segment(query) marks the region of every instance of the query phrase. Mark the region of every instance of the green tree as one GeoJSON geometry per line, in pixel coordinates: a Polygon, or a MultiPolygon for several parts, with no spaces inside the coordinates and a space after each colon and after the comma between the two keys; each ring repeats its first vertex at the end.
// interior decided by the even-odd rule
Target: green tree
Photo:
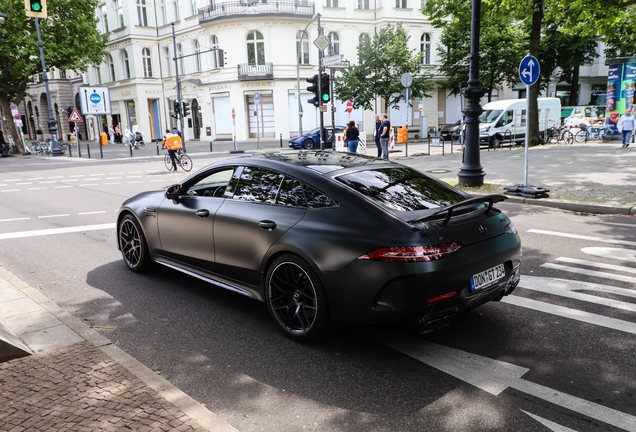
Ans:
{"type": "Polygon", "coordinates": [[[636,7],[632,6],[625,8],[621,11],[615,24],[612,33],[606,36],[604,41],[606,45],[605,54],[607,58],[629,57],[636,56],[636,34],[633,29],[636,29],[636,7]]]}
{"type": "MultiPolygon", "coordinates": [[[[48,18],[39,21],[47,69],[72,70],[79,72],[85,71],[89,65],[102,63],[108,36],[100,34],[97,29],[97,18],[95,12],[98,0],[47,0],[48,18]]],[[[6,17],[4,24],[0,26],[0,105],[4,114],[10,113],[10,103],[18,104],[23,100],[30,80],[42,70],[34,18],[26,18],[23,0],[0,0],[0,9],[6,17]]],[[[18,151],[23,151],[17,130],[13,122],[8,122],[10,134],[18,145],[18,151]]]]}
{"type": "Polygon", "coordinates": [[[422,53],[414,50],[409,50],[407,44],[409,39],[401,24],[394,25],[390,24],[383,28],[372,38],[363,38],[358,45],[358,64],[343,70],[342,77],[334,81],[334,93],[339,100],[350,100],[355,108],[373,109],[373,102],[380,96],[384,101],[384,112],[389,107],[397,107],[403,90],[400,80],[403,73],[410,73],[413,77],[413,82],[411,86],[413,98],[432,97],[429,93],[435,85],[431,82],[432,75],[427,71],[422,72],[422,53]]]}
{"type": "MultiPolygon", "coordinates": [[[[470,39],[471,23],[471,0],[428,0],[421,11],[432,20],[433,27],[442,28],[441,43],[437,48],[441,61],[440,72],[447,77],[446,81],[440,82],[440,88],[448,90],[455,95],[459,94],[462,88],[467,87],[469,72],[470,39]]],[[[518,64],[523,56],[526,36],[521,28],[515,25],[512,18],[508,15],[491,13],[489,8],[485,3],[481,8],[480,63],[480,78],[482,85],[488,89],[488,100],[491,100],[493,89],[500,88],[507,84],[512,85],[518,81],[518,64]]]]}

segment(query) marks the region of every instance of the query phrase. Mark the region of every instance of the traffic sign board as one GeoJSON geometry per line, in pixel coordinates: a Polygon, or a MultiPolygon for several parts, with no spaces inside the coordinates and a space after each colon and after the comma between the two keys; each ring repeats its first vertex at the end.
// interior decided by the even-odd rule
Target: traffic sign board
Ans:
{"type": "Polygon", "coordinates": [[[401,77],[401,83],[405,88],[409,88],[413,81],[412,75],[409,73],[403,73],[401,77]]]}
{"type": "Polygon", "coordinates": [[[351,101],[347,101],[346,105],[346,109],[347,113],[351,113],[353,108],[352,102],[351,101]]]}
{"type": "Polygon", "coordinates": [[[233,107],[232,112],[232,118],[234,119],[236,115],[235,110],[233,107]]]}
{"type": "Polygon", "coordinates": [[[84,121],[81,119],[81,117],[75,108],[74,108],[70,116],[68,121],[75,122],[80,122],[84,121]]]}
{"type": "Polygon", "coordinates": [[[15,120],[20,120],[21,118],[20,114],[15,114],[14,117],[15,120]]]}
{"type": "Polygon", "coordinates": [[[325,67],[330,67],[331,65],[335,65],[341,63],[343,56],[341,53],[340,55],[336,55],[325,57],[324,56],[322,60],[324,68],[325,67]]]}
{"type": "Polygon", "coordinates": [[[314,45],[322,51],[329,46],[330,43],[328,38],[321,34],[313,41],[314,45]]]}
{"type": "Polygon", "coordinates": [[[108,87],[104,86],[80,86],[79,90],[81,107],[81,111],[83,115],[104,115],[111,114],[111,108],[110,91],[108,87]]]}
{"type": "Polygon", "coordinates": [[[12,103],[11,105],[10,103],[10,108],[13,112],[13,110],[17,110],[18,109],[17,105],[12,103]]]}
{"type": "Polygon", "coordinates": [[[538,79],[540,71],[540,68],[538,60],[535,57],[528,55],[520,62],[519,69],[519,75],[522,82],[526,85],[533,85],[538,79]]]}

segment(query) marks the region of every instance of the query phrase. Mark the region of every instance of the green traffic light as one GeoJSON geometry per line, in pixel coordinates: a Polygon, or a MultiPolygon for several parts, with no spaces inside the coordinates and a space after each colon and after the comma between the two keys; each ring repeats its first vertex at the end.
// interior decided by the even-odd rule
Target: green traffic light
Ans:
{"type": "Polygon", "coordinates": [[[328,100],[329,102],[329,95],[327,94],[323,94],[322,97],[323,101],[327,102],[328,100]]]}
{"type": "Polygon", "coordinates": [[[36,12],[40,12],[42,8],[41,4],[39,3],[33,3],[32,5],[32,9],[36,12]]]}

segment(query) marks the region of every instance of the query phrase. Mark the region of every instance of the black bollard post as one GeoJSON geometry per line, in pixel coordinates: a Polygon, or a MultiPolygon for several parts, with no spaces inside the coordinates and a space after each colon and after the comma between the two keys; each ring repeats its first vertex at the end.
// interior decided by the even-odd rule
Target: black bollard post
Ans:
{"type": "Polygon", "coordinates": [[[129,147],[130,153],[130,157],[133,157],[132,145],[130,146],[129,147]]]}
{"type": "Polygon", "coordinates": [[[213,152],[213,141],[210,141],[210,152],[213,152]]]}
{"type": "Polygon", "coordinates": [[[100,149],[100,158],[103,159],[103,148],[102,150],[103,145],[100,143],[99,147],[100,149]]]}
{"type": "Polygon", "coordinates": [[[157,156],[161,155],[160,154],[159,148],[158,145],[158,141],[154,141],[156,142],[156,148],[157,156]]]}
{"type": "Polygon", "coordinates": [[[90,149],[89,143],[87,141],[87,152],[89,160],[91,158],[90,149]]]}
{"type": "Polygon", "coordinates": [[[280,134],[280,146],[282,149],[283,145],[282,138],[282,134],[280,134]]]}

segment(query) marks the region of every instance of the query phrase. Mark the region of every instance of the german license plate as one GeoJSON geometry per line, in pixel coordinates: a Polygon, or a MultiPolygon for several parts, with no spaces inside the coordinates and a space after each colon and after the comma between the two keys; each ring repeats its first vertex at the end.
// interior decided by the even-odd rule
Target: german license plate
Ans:
{"type": "Polygon", "coordinates": [[[474,275],[470,280],[471,284],[471,290],[475,291],[490,285],[499,280],[505,277],[505,268],[503,264],[501,264],[494,267],[474,275]]]}

